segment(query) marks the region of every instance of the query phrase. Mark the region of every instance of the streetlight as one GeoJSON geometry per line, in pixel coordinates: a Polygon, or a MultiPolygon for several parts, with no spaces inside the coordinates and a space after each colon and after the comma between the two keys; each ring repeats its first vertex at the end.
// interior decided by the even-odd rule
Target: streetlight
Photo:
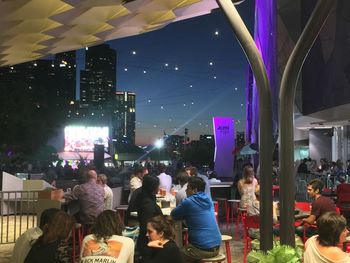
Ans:
{"type": "Polygon", "coordinates": [[[155,142],[155,146],[158,150],[158,165],[160,162],[160,153],[161,149],[164,145],[164,140],[162,139],[157,139],[155,142]]]}

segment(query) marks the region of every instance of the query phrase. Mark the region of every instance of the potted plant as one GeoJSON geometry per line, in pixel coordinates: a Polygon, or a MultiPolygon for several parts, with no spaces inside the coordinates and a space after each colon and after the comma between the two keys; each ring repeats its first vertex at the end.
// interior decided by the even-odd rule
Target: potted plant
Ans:
{"type": "Polygon", "coordinates": [[[274,241],[274,247],[270,250],[266,252],[266,253],[260,250],[252,250],[247,256],[247,262],[250,263],[297,263],[302,262],[302,254],[303,252],[302,247],[303,245],[298,244],[297,243],[295,248],[285,245],[280,245],[280,241],[274,241]]]}

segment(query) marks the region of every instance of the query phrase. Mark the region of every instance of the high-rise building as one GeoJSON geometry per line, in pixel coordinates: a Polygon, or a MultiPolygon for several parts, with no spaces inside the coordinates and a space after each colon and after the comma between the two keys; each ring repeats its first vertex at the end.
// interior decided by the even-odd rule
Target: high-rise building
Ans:
{"type": "Polygon", "coordinates": [[[113,95],[116,90],[116,51],[112,49],[107,44],[103,44],[97,46],[88,48],[85,52],[85,70],[82,70],[80,74],[80,99],[82,103],[102,104],[113,98],[113,95]]]}
{"type": "Polygon", "coordinates": [[[56,91],[56,96],[63,97],[65,101],[69,102],[75,100],[76,96],[76,51],[71,51],[69,52],[65,52],[56,54],[55,59],[51,66],[55,68],[57,78],[57,82],[55,83],[56,91]]]}
{"type": "Polygon", "coordinates": [[[136,97],[135,93],[131,92],[126,92],[120,91],[115,93],[115,103],[113,103],[112,125],[113,127],[113,138],[117,143],[126,143],[134,145],[135,143],[135,128],[136,112],[135,114],[136,97]]]}

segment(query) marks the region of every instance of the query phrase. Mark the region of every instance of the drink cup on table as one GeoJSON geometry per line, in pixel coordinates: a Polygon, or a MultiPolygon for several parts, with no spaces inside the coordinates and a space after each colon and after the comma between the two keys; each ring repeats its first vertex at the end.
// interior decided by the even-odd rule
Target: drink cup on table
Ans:
{"type": "Polygon", "coordinates": [[[164,187],[160,187],[160,195],[164,197],[166,196],[166,188],[164,187]]]}

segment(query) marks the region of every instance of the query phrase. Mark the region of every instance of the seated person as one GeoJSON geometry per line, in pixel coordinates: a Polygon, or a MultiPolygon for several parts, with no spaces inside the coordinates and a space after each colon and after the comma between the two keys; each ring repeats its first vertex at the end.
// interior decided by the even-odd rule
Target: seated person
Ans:
{"type": "Polygon", "coordinates": [[[174,220],[185,220],[188,227],[189,244],[183,247],[182,252],[184,258],[184,262],[188,263],[191,262],[197,262],[204,258],[209,258],[218,255],[221,242],[221,235],[216,220],[213,203],[210,197],[204,193],[205,189],[205,182],[200,177],[190,177],[188,183],[186,191],[187,197],[181,204],[172,210],[171,215],[174,220]]]}
{"type": "Polygon", "coordinates": [[[157,216],[152,218],[148,221],[147,228],[147,234],[149,238],[148,246],[152,248],[152,252],[149,258],[144,260],[145,263],[165,263],[163,262],[172,263],[181,263],[183,262],[180,251],[176,244],[174,240],[175,236],[174,222],[170,216],[157,216]]]}
{"type": "Polygon", "coordinates": [[[243,177],[242,179],[238,181],[237,188],[240,194],[241,198],[240,207],[243,208],[247,208],[252,205],[252,203],[256,198],[255,193],[258,188],[259,190],[259,186],[257,181],[254,175],[254,171],[253,167],[247,165],[247,166],[244,167],[243,172],[243,177]]]}
{"type": "Polygon", "coordinates": [[[170,175],[166,174],[166,169],[167,167],[163,164],[159,164],[158,166],[158,170],[160,174],[158,176],[160,183],[160,187],[162,187],[166,189],[166,193],[170,193],[170,191],[172,187],[172,177],[170,175]]]}
{"type": "Polygon", "coordinates": [[[87,173],[87,182],[78,186],[74,187],[72,193],[65,196],[65,199],[68,201],[76,199],[78,200],[80,209],[79,210],[78,219],[79,223],[86,225],[93,225],[98,215],[104,210],[105,204],[104,205],[105,193],[104,188],[97,184],[97,174],[95,170],[89,170],[87,173]]]}
{"type": "MultiPolygon", "coordinates": [[[[302,219],[302,223],[310,224],[310,225],[314,224],[316,220],[326,212],[336,212],[336,207],[333,201],[329,198],[321,195],[322,194],[322,190],[324,186],[321,180],[315,179],[309,182],[307,186],[307,192],[310,197],[315,199],[311,205],[311,211],[310,215],[306,218],[302,219]]],[[[309,237],[317,233],[317,229],[309,227],[306,232],[306,236],[309,237]]],[[[296,234],[303,238],[304,230],[304,226],[300,226],[296,228],[296,234]]]]}
{"type": "Polygon", "coordinates": [[[97,184],[101,185],[103,188],[105,193],[104,200],[105,207],[103,208],[106,210],[110,210],[114,209],[113,204],[113,192],[111,188],[107,185],[108,179],[106,175],[104,174],[99,174],[97,178],[97,184]]]}
{"type": "Polygon", "coordinates": [[[82,244],[80,259],[80,263],[88,262],[92,262],[96,259],[106,259],[106,262],[117,263],[117,262],[132,263],[134,259],[134,243],[132,239],[127,237],[121,236],[123,225],[116,211],[108,210],[104,210],[97,218],[91,234],[86,236],[83,241],[82,244]]]}
{"type": "Polygon", "coordinates": [[[331,263],[349,263],[350,259],[349,255],[341,250],[338,245],[344,243],[346,237],[349,232],[347,229],[347,224],[346,219],[342,216],[334,212],[327,212],[318,218],[317,222],[318,232],[320,234],[310,237],[305,244],[304,263],[312,263],[316,262],[331,263]]]}
{"type": "Polygon", "coordinates": [[[13,250],[11,261],[13,263],[23,263],[26,257],[32,246],[43,233],[44,230],[55,214],[61,210],[54,208],[50,208],[43,211],[40,217],[40,223],[39,227],[37,227],[31,228],[24,232],[16,241],[16,243],[13,250]]]}
{"type": "Polygon", "coordinates": [[[177,192],[175,198],[176,196],[176,203],[177,205],[181,203],[187,196],[186,194],[187,184],[189,177],[187,173],[185,172],[180,172],[177,177],[178,177],[178,181],[180,185],[180,187],[177,192]]]}
{"type": "MultiPolygon", "coordinates": [[[[260,191],[258,188],[255,193],[256,197],[256,198],[252,203],[252,205],[247,208],[247,215],[250,216],[259,216],[260,214],[260,191]]],[[[251,229],[253,228],[249,229],[249,235],[251,238],[260,239],[260,233],[259,229],[251,229]]],[[[277,215],[277,203],[275,202],[273,202],[272,212],[273,214],[273,222],[274,224],[278,222],[277,215]]]]}
{"type": "Polygon", "coordinates": [[[136,200],[136,204],[140,229],[140,230],[137,242],[137,247],[139,254],[141,258],[147,257],[152,250],[147,246],[148,242],[147,233],[147,224],[150,218],[158,215],[162,215],[162,211],[156,202],[156,194],[159,189],[159,178],[154,176],[144,176],[143,183],[140,191],[137,195],[136,200]]]}
{"type": "Polygon", "coordinates": [[[148,174],[148,169],[145,167],[139,167],[141,168],[136,168],[135,171],[130,180],[130,193],[128,199],[129,202],[134,191],[141,187],[142,185],[143,177],[148,174]]]}
{"type": "Polygon", "coordinates": [[[25,259],[24,263],[46,263],[50,262],[61,263],[72,263],[72,257],[71,248],[68,246],[67,241],[71,234],[72,229],[74,225],[74,218],[63,211],[59,211],[55,213],[52,219],[44,229],[43,233],[33,245],[25,259]]]}

